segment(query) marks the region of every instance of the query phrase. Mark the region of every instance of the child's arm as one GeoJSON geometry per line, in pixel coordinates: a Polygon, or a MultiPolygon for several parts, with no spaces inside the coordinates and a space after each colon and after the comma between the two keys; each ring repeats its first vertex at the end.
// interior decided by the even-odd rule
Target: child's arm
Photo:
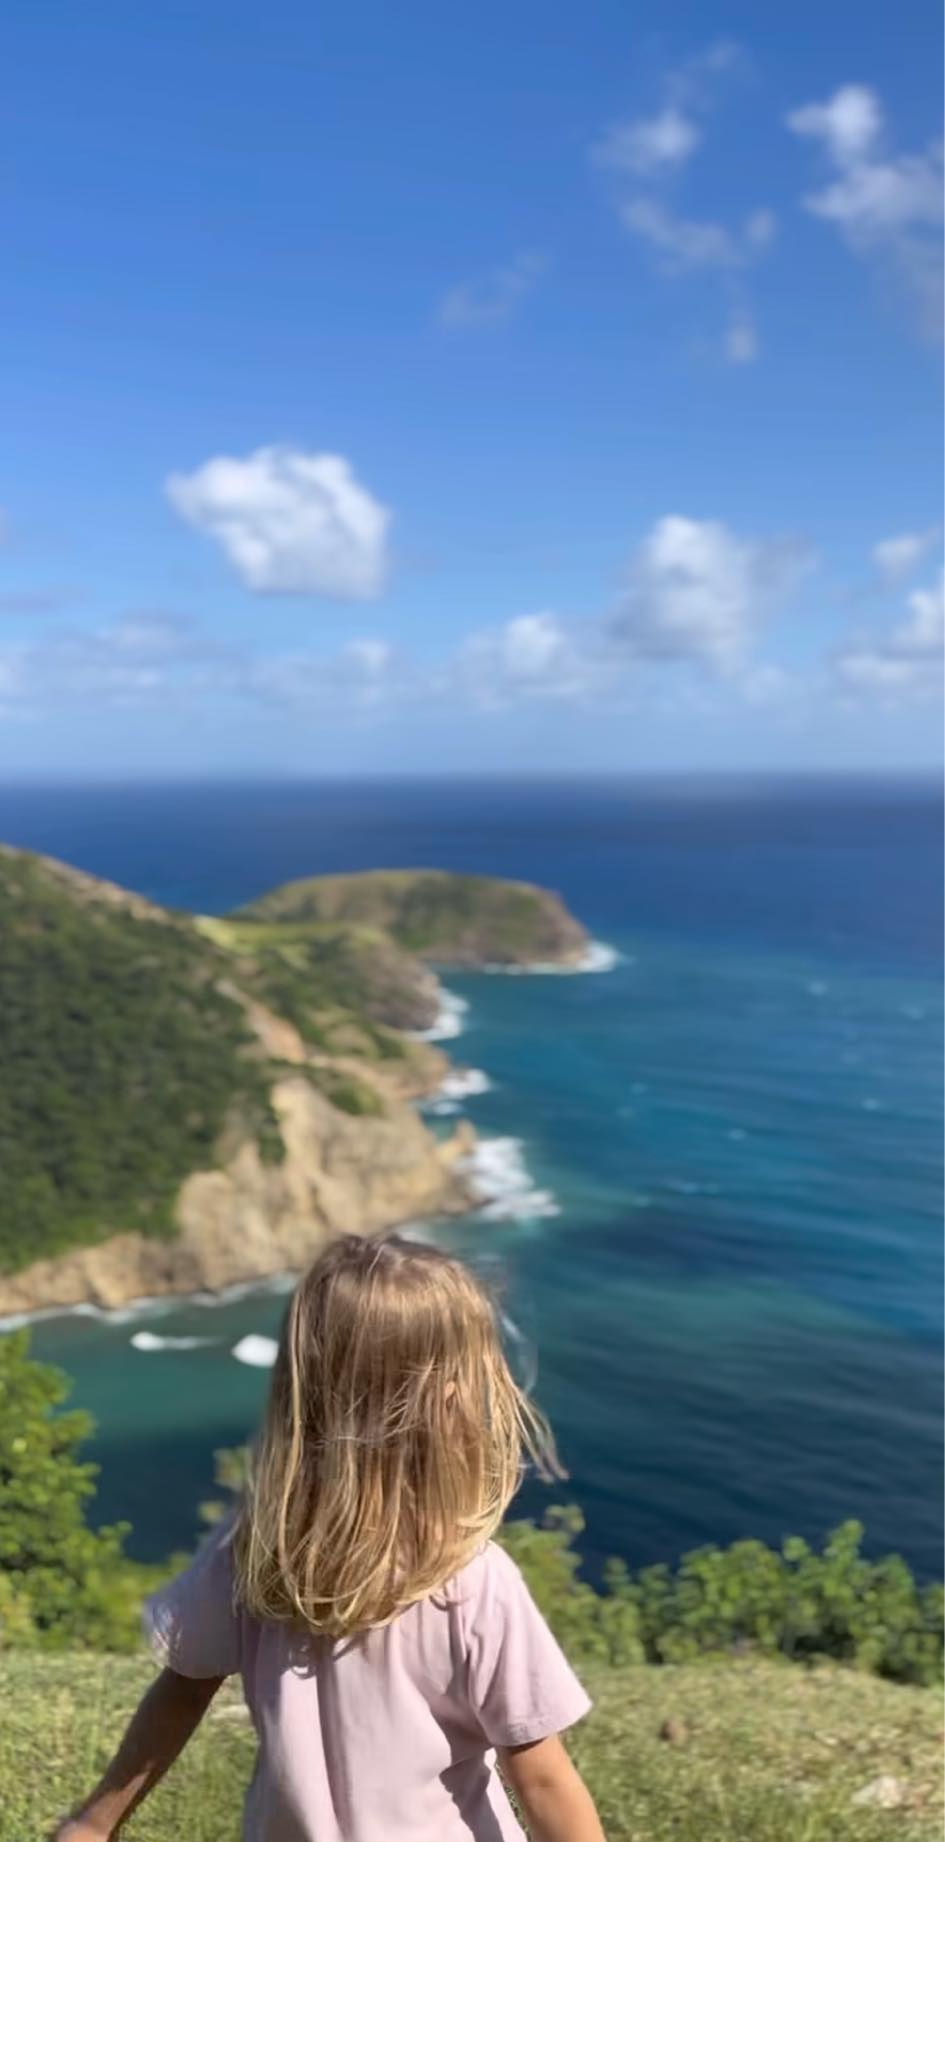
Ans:
{"type": "Polygon", "coordinates": [[[166,1668],[145,1694],[125,1734],[119,1750],[92,1794],[57,1829],[54,1838],[57,1842],[111,1841],[124,1821],[144,1799],[177,1758],[199,1724],[223,1680],[219,1677],[200,1679],[186,1678],[166,1668]]]}
{"type": "Polygon", "coordinates": [[[524,1810],[533,1840],[541,1842],[603,1842],[605,1838],[592,1798],[558,1736],[550,1736],[524,1746],[500,1750],[499,1760],[502,1771],[524,1810]]]}

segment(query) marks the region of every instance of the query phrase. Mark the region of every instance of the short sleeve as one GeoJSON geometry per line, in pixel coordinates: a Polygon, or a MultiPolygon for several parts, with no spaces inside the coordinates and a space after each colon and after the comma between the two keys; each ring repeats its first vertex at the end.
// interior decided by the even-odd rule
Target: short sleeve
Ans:
{"type": "Polygon", "coordinates": [[[566,1730],[590,1711],[590,1700],[536,1606],[517,1567],[500,1547],[490,1543],[475,1564],[476,1577],[461,1611],[466,1653],[470,1704],[490,1747],[502,1749],[520,1746],[566,1730]]]}
{"type": "Polygon", "coordinates": [[[234,1601],[232,1561],[233,1522],[229,1518],[204,1541],[189,1566],[179,1576],[147,1600],[144,1607],[144,1631],[158,1660],[182,1676],[197,1679],[229,1676],[239,1671],[241,1662],[241,1627],[234,1601]]]}

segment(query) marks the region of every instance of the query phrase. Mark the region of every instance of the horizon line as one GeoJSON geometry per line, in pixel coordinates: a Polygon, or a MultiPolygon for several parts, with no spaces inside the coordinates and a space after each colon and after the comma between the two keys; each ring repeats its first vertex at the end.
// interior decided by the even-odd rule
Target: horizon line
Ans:
{"type": "Polygon", "coordinates": [[[0,794],[45,790],[199,789],[254,788],[311,788],[358,786],[437,786],[448,783],[480,786],[502,784],[512,786],[627,784],[718,785],[830,783],[937,786],[945,792],[942,767],[915,766],[866,766],[704,768],[558,769],[520,771],[504,769],[445,769],[413,771],[348,770],[309,776],[283,772],[269,774],[237,771],[222,773],[168,771],[150,775],[123,773],[76,776],[31,774],[0,778],[0,794]]]}

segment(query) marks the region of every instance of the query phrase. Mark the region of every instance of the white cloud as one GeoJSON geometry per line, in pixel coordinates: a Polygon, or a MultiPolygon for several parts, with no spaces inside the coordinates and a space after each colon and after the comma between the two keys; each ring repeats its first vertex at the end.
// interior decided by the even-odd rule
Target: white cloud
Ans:
{"type": "Polygon", "coordinates": [[[521,615],[510,620],[504,628],[504,657],[510,672],[528,678],[545,673],[559,656],[565,644],[563,631],[555,617],[547,613],[521,615]]]}
{"type": "Polygon", "coordinates": [[[873,148],[883,130],[883,115],[878,96],[869,88],[858,85],[849,85],[839,89],[828,102],[812,103],[795,110],[787,116],[787,126],[795,133],[821,141],[838,164],[851,163],[873,148]]]}
{"type": "Polygon", "coordinates": [[[646,197],[637,197],[623,202],[619,210],[621,222],[632,233],[645,240],[665,258],[669,268],[681,271],[704,268],[733,267],[741,261],[736,241],[729,229],[718,222],[689,220],[665,205],[646,197]]]}
{"type": "MultiPolygon", "coordinates": [[[[695,217],[665,197],[667,185],[681,173],[704,142],[706,117],[711,113],[720,77],[742,63],[741,52],[733,43],[718,43],[669,75],[665,81],[663,104],[654,116],[612,124],[592,147],[592,162],[608,176],[614,209],[623,228],[653,251],[667,274],[704,272],[739,273],[755,262],[772,240],[777,222],[769,208],[754,207],[741,222],[695,217]]],[[[723,350],[728,361],[742,364],[757,356],[759,343],[756,325],[747,313],[742,320],[732,317],[723,350]]]]}
{"type": "Polygon", "coordinates": [[[719,42],[690,59],[664,78],[664,104],[652,117],[613,123],[592,146],[592,161],[604,170],[641,178],[656,178],[671,174],[683,166],[701,145],[705,132],[693,117],[693,109],[703,115],[711,109],[718,77],[740,64],[741,52],[733,42],[719,42]]]}
{"type": "Polygon", "coordinates": [[[720,675],[735,675],[750,655],[762,625],[810,560],[808,551],[795,541],[745,541],[720,522],[670,515],[657,522],[632,558],[626,589],[610,627],[640,659],[694,662],[720,675]]]}
{"type": "Polygon", "coordinates": [[[524,252],[505,265],[498,267],[480,279],[459,284],[448,292],[438,307],[438,317],[441,324],[448,327],[496,325],[509,317],[534,288],[546,265],[544,257],[535,252],[524,252]]]}
{"type": "MultiPolygon", "coordinates": [[[[845,701],[913,702],[939,691],[942,664],[943,584],[912,589],[886,632],[850,641],[823,658],[819,680],[784,667],[768,630],[812,558],[801,541],[739,534],[723,522],[670,513],[653,523],[630,556],[621,587],[612,602],[584,616],[568,617],[551,610],[522,611],[466,638],[439,662],[416,663],[384,638],[356,638],[335,649],[290,648],[276,653],[213,639],[189,618],[159,611],[128,614],[88,631],[55,632],[8,649],[0,659],[0,687],[8,715],[49,716],[69,700],[135,708],[171,702],[184,714],[199,701],[212,707],[242,699],[276,716],[357,721],[391,715],[405,704],[497,710],[517,701],[598,700],[621,706],[658,705],[681,718],[738,701],[760,715],[794,715],[817,688],[845,701]]],[[[877,545],[877,566],[900,559],[926,536],[900,535],[877,545]]]]}
{"type": "Polygon", "coordinates": [[[454,693],[469,694],[479,703],[498,704],[514,695],[550,697],[583,694],[593,685],[599,664],[592,649],[590,632],[582,626],[570,626],[550,612],[517,615],[498,626],[469,635],[446,664],[444,681],[454,693]]]}
{"type": "Polygon", "coordinates": [[[807,553],[797,542],[745,540],[719,522],[667,516],[656,523],[631,557],[623,590],[615,603],[596,616],[567,620],[551,613],[525,614],[467,638],[447,668],[452,688],[494,705],[516,696],[564,697],[595,696],[603,693],[690,692],[708,702],[722,687],[734,690],[749,703],[770,702],[787,692],[783,670],[756,662],[756,649],[768,620],[806,564],[807,553]]]}
{"type": "Polygon", "coordinates": [[[912,699],[938,696],[941,690],[945,652],[945,571],[931,587],[914,589],[906,598],[904,618],[888,634],[869,640],[864,639],[839,650],[835,660],[836,673],[841,685],[861,693],[912,699]]]}
{"type": "Polygon", "coordinates": [[[594,160],[605,169],[645,176],[680,167],[693,154],[701,140],[701,130],[677,107],[669,104],[651,119],[614,124],[594,147],[594,160]]]}
{"type": "Polygon", "coordinates": [[[138,702],[153,692],[180,689],[189,695],[221,684],[227,671],[224,650],[199,634],[190,620],[168,612],[129,613],[101,627],[52,633],[36,641],[21,643],[8,654],[7,691],[30,706],[55,703],[74,695],[114,703],[138,702]]]}
{"type": "Polygon", "coordinates": [[[756,327],[752,318],[747,315],[735,315],[731,321],[725,336],[725,352],[729,361],[738,364],[752,363],[759,353],[759,341],[756,327]]]}
{"type": "Polygon", "coordinates": [[[347,459],[330,453],[311,454],[291,447],[263,447],[244,458],[215,456],[189,475],[172,474],[165,483],[166,495],[182,518],[217,541],[247,587],[257,593],[309,594],[342,599],[365,599],[377,595],[386,578],[389,513],[356,478],[347,459]]]}
{"type": "Polygon", "coordinates": [[[846,84],[828,101],[806,105],[787,114],[787,125],[793,133],[820,144],[836,177],[804,199],[808,212],[833,225],[856,254],[891,263],[913,298],[923,327],[930,330],[941,322],[942,145],[934,140],[918,153],[895,155],[888,145],[882,101],[870,87],[846,84]]]}
{"type": "Polygon", "coordinates": [[[355,711],[426,687],[423,677],[396,658],[395,650],[384,640],[352,640],[337,650],[265,653],[243,643],[216,640],[202,632],[194,621],[170,613],[141,613],[124,615],[97,628],[52,634],[11,648],[0,668],[0,684],[12,708],[34,715],[76,697],[106,705],[143,707],[149,699],[176,702],[184,708],[200,700],[234,696],[273,706],[292,703],[355,711]]]}
{"type": "Polygon", "coordinates": [[[872,550],[872,557],[876,570],[883,581],[889,583],[897,582],[912,572],[929,550],[936,538],[935,529],[922,532],[905,534],[891,537],[878,542],[872,550]]]}
{"type": "Polygon", "coordinates": [[[699,105],[711,105],[717,79],[725,74],[730,74],[747,68],[746,53],[740,45],[732,39],[723,38],[697,52],[667,76],[667,89],[671,97],[677,102],[699,105]]]}
{"type": "Polygon", "coordinates": [[[760,210],[750,215],[741,226],[728,227],[718,222],[687,219],[672,209],[644,195],[625,201],[620,208],[620,217],[625,227],[647,241],[666,258],[669,268],[682,271],[706,268],[737,269],[750,263],[771,239],[774,232],[774,218],[768,211],[760,210]]]}
{"type": "Polygon", "coordinates": [[[358,714],[430,694],[430,680],[426,674],[398,657],[395,649],[386,642],[354,642],[332,651],[292,651],[276,654],[255,655],[242,665],[240,689],[263,705],[329,711],[334,715],[358,714]]]}

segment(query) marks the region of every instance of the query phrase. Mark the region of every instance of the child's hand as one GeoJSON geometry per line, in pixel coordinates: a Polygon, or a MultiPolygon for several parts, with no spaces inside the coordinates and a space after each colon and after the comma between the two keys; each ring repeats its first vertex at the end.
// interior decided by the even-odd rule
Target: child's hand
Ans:
{"type": "Polygon", "coordinates": [[[192,1680],[165,1668],[149,1689],[127,1729],[122,1745],[94,1792],[56,1826],[50,1838],[54,1842],[110,1842],[117,1837],[122,1825],[179,1754],[206,1711],[223,1681],[221,1677],[192,1680]]]}

